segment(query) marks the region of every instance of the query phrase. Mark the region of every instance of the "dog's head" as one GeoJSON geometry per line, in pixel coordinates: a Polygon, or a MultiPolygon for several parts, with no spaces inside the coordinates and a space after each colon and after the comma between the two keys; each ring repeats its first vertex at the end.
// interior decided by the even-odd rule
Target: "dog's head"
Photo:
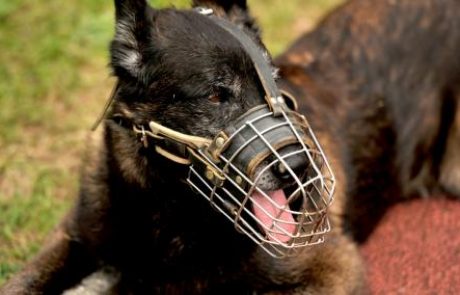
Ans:
{"type": "Polygon", "coordinates": [[[245,0],[194,0],[194,5],[202,9],[185,10],[169,9],[157,10],[147,5],[145,0],[116,0],[116,34],[111,46],[111,64],[118,81],[114,102],[107,125],[116,142],[121,142],[124,150],[131,144],[132,149],[121,156],[120,162],[131,161],[129,177],[143,185],[148,184],[149,173],[155,166],[148,154],[159,154],[175,162],[190,165],[188,183],[257,243],[270,245],[268,252],[276,257],[286,254],[278,246],[289,250],[321,241],[321,236],[329,227],[324,215],[332,197],[334,179],[320,148],[305,119],[293,110],[293,102],[282,97],[274,81],[276,74],[270,56],[260,40],[257,27],[249,14],[245,0]]]}
{"type": "MultiPolygon", "coordinates": [[[[250,108],[263,102],[262,90],[251,61],[239,43],[207,16],[192,10],[165,9],[157,10],[150,7],[143,1],[116,1],[116,34],[111,46],[112,64],[115,75],[119,78],[121,85],[119,98],[123,104],[125,114],[137,123],[143,124],[154,118],[159,123],[184,133],[208,137],[212,137],[230,122],[250,108]]],[[[270,57],[260,42],[257,29],[248,14],[244,1],[235,1],[235,4],[227,4],[231,1],[193,1],[197,5],[207,5],[215,9],[218,15],[234,20],[246,34],[261,46],[261,52],[264,52],[268,63],[270,63],[270,57]]]]}

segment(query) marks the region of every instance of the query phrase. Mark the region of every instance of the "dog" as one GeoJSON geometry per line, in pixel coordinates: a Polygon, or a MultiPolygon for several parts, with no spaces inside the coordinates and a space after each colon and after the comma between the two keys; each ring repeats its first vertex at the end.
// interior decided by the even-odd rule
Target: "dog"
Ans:
{"type": "MultiPolygon", "coordinates": [[[[118,81],[111,106],[85,157],[78,201],[37,257],[0,289],[0,294],[59,294],[81,282],[83,278],[101,269],[109,269],[114,282],[100,294],[365,294],[364,268],[356,246],[368,236],[389,204],[416,195],[429,195],[438,190],[460,196],[460,114],[459,110],[460,60],[460,3],[453,0],[349,1],[327,16],[314,31],[301,37],[284,53],[272,60],[261,41],[259,29],[243,0],[193,0],[195,10],[157,9],[148,6],[145,0],[116,0],[116,33],[111,45],[111,66],[118,81]],[[310,168],[329,163],[335,179],[334,201],[327,208],[331,229],[323,243],[304,247],[293,255],[277,259],[261,246],[266,244],[287,245],[285,237],[295,231],[288,225],[281,226],[281,233],[271,233],[238,221],[245,216],[234,213],[234,225],[223,216],[225,202],[217,203],[200,197],[205,181],[191,189],[189,159],[184,156],[184,147],[191,153],[220,134],[242,117],[244,122],[253,107],[268,104],[275,115],[277,105],[264,97],[277,87],[298,98],[298,110],[307,117],[310,126],[317,139],[326,158],[293,157],[291,162],[281,161],[291,154],[292,144],[278,150],[277,164],[283,162],[296,182],[313,173],[310,168]],[[266,233],[267,241],[255,243],[235,229],[266,233]],[[166,143],[160,146],[155,143],[166,138],[166,143]],[[274,76],[278,86],[269,83],[274,76]]],[[[284,199],[279,190],[292,184],[280,167],[276,172],[267,172],[268,157],[254,167],[261,179],[255,184],[269,190],[271,199],[284,199]]],[[[206,166],[203,176],[218,186],[221,180],[202,155],[196,155],[193,167],[206,166]]],[[[286,210],[277,214],[279,223],[292,224],[293,220],[286,210]]],[[[288,104],[295,110],[295,102],[286,93],[281,114],[288,104]]],[[[261,219],[267,217],[253,206],[249,211],[261,219]]],[[[323,195],[315,194],[313,200],[320,201],[323,195]]],[[[291,133],[304,132],[293,127],[291,133]]],[[[293,145],[303,146],[303,139],[293,145]]],[[[217,138],[210,144],[219,145],[217,138]]]]}
{"type": "Polygon", "coordinates": [[[459,33],[456,28],[458,17],[456,10],[459,4],[454,1],[423,1],[349,1],[325,18],[315,31],[301,38],[276,60],[281,72],[283,86],[303,99],[304,105],[302,111],[312,117],[309,112],[333,113],[335,118],[328,118],[329,125],[336,121],[344,143],[338,143],[347,148],[344,164],[347,172],[346,227],[356,241],[364,242],[388,206],[401,200],[416,196],[428,196],[443,193],[455,197],[460,196],[459,161],[459,97],[459,59],[454,55],[459,47],[459,33]]]}

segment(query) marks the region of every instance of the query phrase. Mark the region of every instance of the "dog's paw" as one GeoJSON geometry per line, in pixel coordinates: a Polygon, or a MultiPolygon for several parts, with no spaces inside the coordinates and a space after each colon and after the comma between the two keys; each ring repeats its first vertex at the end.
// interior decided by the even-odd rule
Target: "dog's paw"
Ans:
{"type": "Polygon", "coordinates": [[[112,294],[115,287],[119,281],[120,275],[117,271],[111,268],[107,267],[100,270],[90,275],[82,280],[80,284],[69,290],[65,291],[62,295],[103,295],[112,294]]]}

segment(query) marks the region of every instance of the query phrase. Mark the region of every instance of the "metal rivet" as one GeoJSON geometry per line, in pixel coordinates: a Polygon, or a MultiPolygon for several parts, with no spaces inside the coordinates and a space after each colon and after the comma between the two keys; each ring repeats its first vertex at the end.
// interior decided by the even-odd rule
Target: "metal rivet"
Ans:
{"type": "Polygon", "coordinates": [[[219,148],[223,146],[225,142],[225,139],[221,137],[218,137],[215,142],[217,147],[219,147],[219,148]]]}
{"type": "Polygon", "coordinates": [[[235,180],[237,184],[241,185],[243,181],[242,177],[238,175],[239,176],[236,176],[235,180]]]}
{"type": "Polygon", "coordinates": [[[208,180],[213,180],[214,176],[214,174],[209,168],[207,171],[206,169],[205,175],[208,180]]]}

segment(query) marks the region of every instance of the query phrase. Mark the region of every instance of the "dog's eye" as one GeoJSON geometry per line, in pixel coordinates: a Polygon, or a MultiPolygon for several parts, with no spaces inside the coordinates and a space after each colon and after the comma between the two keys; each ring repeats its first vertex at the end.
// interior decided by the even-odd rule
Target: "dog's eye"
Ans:
{"type": "Polygon", "coordinates": [[[208,97],[208,100],[214,104],[218,105],[227,101],[230,99],[231,95],[230,91],[224,87],[216,87],[208,97]]]}
{"type": "Polygon", "coordinates": [[[220,104],[221,102],[221,95],[219,93],[215,92],[208,96],[208,100],[215,104],[220,104]]]}

